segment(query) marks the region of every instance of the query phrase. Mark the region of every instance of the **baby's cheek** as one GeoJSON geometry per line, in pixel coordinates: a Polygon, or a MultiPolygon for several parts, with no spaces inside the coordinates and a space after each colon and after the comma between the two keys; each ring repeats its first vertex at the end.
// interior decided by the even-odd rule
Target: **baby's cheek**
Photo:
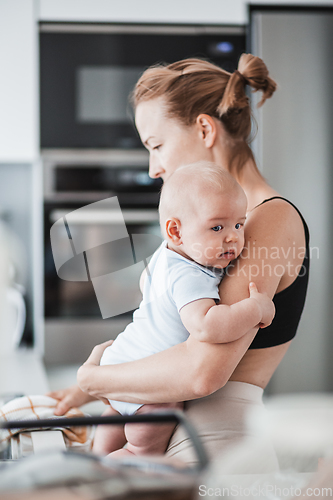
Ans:
{"type": "Polygon", "coordinates": [[[240,237],[238,242],[239,246],[238,251],[238,256],[241,253],[244,247],[245,241],[244,235],[241,236],[243,237],[240,237]]]}

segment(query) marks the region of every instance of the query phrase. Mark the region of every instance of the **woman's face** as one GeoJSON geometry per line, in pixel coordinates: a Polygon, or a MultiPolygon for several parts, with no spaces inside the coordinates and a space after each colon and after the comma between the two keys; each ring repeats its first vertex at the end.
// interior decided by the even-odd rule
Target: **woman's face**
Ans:
{"type": "Polygon", "coordinates": [[[165,117],[165,104],[163,98],[156,98],[142,102],[137,106],[135,118],[136,126],[143,144],[149,152],[150,157],[149,164],[149,173],[150,177],[155,178],[161,177],[164,181],[180,166],[203,160],[212,161],[211,154],[200,138],[200,131],[197,125],[185,126],[176,119],[165,117]]]}

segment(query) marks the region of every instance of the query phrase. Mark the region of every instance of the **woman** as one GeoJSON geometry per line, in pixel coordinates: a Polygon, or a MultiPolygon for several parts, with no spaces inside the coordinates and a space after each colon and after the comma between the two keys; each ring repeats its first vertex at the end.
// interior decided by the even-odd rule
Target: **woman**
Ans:
{"type": "MultiPolygon", "coordinates": [[[[295,334],[304,304],[308,278],[308,233],[305,222],[293,205],[280,197],[267,183],[258,170],[248,143],[251,130],[251,111],[245,89],[247,85],[264,93],[260,105],[275,92],[276,86],[262,60],[249,54],[242,54],[237,71],[231,74],[205,61],[189,59],[166,66],[159,66],[148,69],[138,81],[134,93],[136,125],[143,143],[150,153],[149,175],[154,178],[160,177],[165,181],[172,172],[183,164],[201,160],[212,161],[228,169],[244,189],[248,199],[248,213],[245,231],[246,248],[220,284],[221,303],[232,304],[248,296],[248,282],[254,279],[260,291],[274,297],[276,316],[271,326],[259,332],[253,329],[240,339],[228,344],[213,344],[201,343],[190,337],[186,342],[144,359],[120,365],[109,366],[107,380],[100,373],[99,360],[106,345],[97,346],[79,373],[79,383],[89,395],[75,387],[50,394],[60,400],[57,414],[62,414],[71,406],[78,406],[95,397],[147,403],[186,401],[188,414],[205,442],[210,456],[215,456],[225,445],[245,435],[245,408],[260,406],[263,391],[286,352],[295,334]]],[[[176,432],[168,453],[187,459],[187,444],[182,435],[176,432]]]]}

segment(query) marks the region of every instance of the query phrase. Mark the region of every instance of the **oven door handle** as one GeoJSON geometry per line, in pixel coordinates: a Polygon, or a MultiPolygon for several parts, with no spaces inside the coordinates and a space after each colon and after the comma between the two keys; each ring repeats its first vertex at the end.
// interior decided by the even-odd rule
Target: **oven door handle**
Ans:
{"type": "Polygon", "coordinates": [[[132,223],[137,224],[158,222],[159,218],[157,210],[146,209],[124,209],[120,212],[115,210],[95,210],[80,212],[78,209],[77,213],[71,209],[56,209],[50,212],[49,219],[53,223],[71,213],[71,223],[80,224],[115,224],[132,223]]]}

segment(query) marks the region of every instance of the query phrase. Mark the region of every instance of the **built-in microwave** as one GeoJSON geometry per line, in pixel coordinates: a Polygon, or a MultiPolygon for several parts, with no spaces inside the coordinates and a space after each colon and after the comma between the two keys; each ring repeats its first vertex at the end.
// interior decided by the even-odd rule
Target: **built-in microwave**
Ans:
{"type": "Polygon", "coordinates": [[[137,133],[134,128],[131,110],[128,101],[128,96],[142,72],[150,65],[163,62],[170,63],[180,59],[191,57],[206,58],[230,71],[236,70],[239,57],[245,49],[245,29],[239,26],[143,25],[65,23],[40,23],[40,76],[41,148],[99,148],[134,149],[142,147],[137,133]]]}

